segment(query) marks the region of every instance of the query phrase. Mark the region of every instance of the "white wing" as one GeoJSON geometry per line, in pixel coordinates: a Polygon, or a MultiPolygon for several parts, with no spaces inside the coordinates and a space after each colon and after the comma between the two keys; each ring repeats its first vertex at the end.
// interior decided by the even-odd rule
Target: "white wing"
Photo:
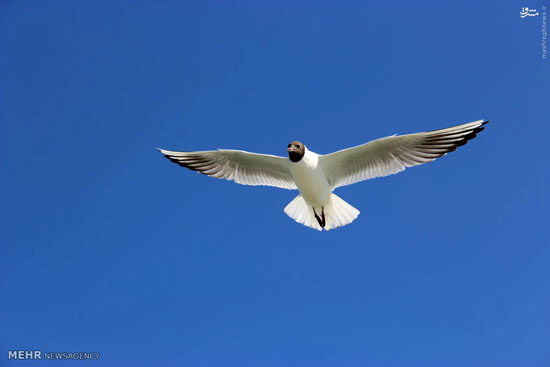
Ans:
{"type": "Polygon", "coordinates": [[[342,150],[326,155],[321,155],[319,158],[330,185],[334,188],[351,184],[372,178],[398,173],[408,167],[414,166],[429,162],[454,150],[476,136],[476,134],[484,129],[483,125],[490,121],[480,120],[444,129],[399,136],[392,136],[379,139],[354,147],[342,150]]]}
{"type": "Polygon", "coordinates": [[[180,152],[164,150],[159,149],[169,160],[182,166],[212,177],[221,178],[229,180],[233,180],[237,183],[245,185],[262,185],[271,186],[288,189],[295,189],[297,188],[292,178],[288,165],[287,159],[279,156],[259,154],[236,150],[199,151],[191,152],[180,152]]]}

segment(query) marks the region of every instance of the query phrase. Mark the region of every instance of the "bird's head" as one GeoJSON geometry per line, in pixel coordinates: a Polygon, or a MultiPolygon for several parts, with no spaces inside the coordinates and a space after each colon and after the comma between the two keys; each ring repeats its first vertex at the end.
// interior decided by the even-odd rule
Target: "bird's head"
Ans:
{"type": "Polygon", "coordinates": [[[305,153],[305,145],[302,143],[298,141],[292,141],[292,142],[288,144],[287,152],[288,152],[289,159],[293,162],[297,162],[301,160],[305,153]]]}

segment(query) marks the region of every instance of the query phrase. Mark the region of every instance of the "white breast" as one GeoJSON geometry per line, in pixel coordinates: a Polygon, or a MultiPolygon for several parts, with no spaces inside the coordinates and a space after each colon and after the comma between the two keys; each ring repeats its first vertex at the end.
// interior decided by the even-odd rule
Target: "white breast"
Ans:
{"type": "Polygon", "coordinates": [[[306,150],[306,151],[302,159],[298,163],[290,162],[290,169],[294,180],[300,192],[306,201],[315,206],[322,206],[326,204],[330,197],[331,191],[325,174],[318,162],[318,156],[316,153],[306,150]]]}

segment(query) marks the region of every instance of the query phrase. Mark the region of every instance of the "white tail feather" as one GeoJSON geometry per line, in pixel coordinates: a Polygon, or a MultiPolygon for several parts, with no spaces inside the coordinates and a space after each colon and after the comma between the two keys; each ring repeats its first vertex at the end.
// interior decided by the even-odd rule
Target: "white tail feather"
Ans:
{"type": "MultiPolygon", "coordinates": [[[[315,207],[316,213],[320,216],[323,211],[324,213],[326,223],[324,229],[328,231],[328,230],[349,224],[356,219],[360,212],[335,194],[331,194],[331,197],[325,206],[319,208],[315,207]]],[[[320,231],[323,229],[315,217],[315,214],[312,205],[306,202],[302,195],[299,195],[294,199],[285,207],[284,211],[286,214],[297,222],[320,231]]]]}

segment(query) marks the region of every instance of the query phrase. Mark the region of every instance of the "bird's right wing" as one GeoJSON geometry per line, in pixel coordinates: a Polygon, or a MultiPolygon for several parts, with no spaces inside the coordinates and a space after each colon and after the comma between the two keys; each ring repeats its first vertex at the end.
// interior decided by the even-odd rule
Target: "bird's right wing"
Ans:
{"type": "Polygon", "coordinates": [[[160,152],[166,156],[169,160],[182,166],[212,177],[221,178],[229,180],[233,180],[237,183],[245,185],[263,185],[289,189],[296,189],[286,158],[272,155],[259,154],[238,150],[197,151],[191,152],[181,152],[164,150],[160,149],[160,152]]]}
{"type": "Polygon", "coordinates": [[[480,120],[444,129],[399,136],[391,136],[375,140],[365,144],[342,150],[326,155],[321,155],[319,158],[330,185],[334,188],[351,184],[372,178],[398,173],[408,167],[414,166],[429,162],[454,150],[476,136],[476,134],[484,129],[483,125],[490,121],[480,120]]]}

